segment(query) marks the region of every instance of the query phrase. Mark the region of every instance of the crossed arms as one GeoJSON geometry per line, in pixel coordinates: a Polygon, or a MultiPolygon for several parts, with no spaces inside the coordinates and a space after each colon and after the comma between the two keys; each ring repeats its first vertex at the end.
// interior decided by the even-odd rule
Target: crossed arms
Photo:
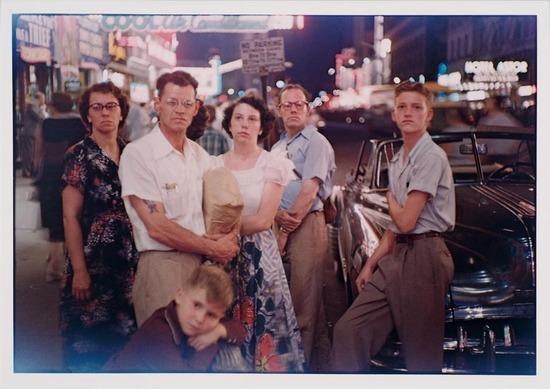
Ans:
{"type": "Polygon", "coordinates": [[[155,240],[179,251],[199,254],[204,255],[223,265],[227,264],[238,252],[237,235],[238,231],[233,231],[226,235],[208,236],[200,236],[182,227],[167,217],[164,205],[160,202],[144,200],[134,195],[128,197],[131,204],[144,224],[150,237],[155,240]]]}

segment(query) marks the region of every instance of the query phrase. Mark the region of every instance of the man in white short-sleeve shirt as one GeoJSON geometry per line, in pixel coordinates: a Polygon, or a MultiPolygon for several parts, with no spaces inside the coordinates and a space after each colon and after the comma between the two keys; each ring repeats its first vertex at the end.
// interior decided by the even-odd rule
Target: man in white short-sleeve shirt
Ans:
{"type": "Polygon", "coordinates": [[[121,157],[119,171],[122,187],[122,196],[133,227],[134,238],[140,257],[132,294],[138,325],[142,324],[155,310],[168,304],[184,278],[191,274],[192,270],[201,263],[204,255],[225,266],[238,252],[237,231],[222,236],[210,237],[204,236],[205,228],[202,207],[202,176],[210,166],[208,154],[196,143],[186,137],[186,131],[192,125],[200,125],[197,115],[201,106],[196,97],[197,81],[185,71],[163,74],[157,81],[158,96],[155,100],[155,108],[159,116],[159,123],[150,133],[127,145],[121,157]]]}

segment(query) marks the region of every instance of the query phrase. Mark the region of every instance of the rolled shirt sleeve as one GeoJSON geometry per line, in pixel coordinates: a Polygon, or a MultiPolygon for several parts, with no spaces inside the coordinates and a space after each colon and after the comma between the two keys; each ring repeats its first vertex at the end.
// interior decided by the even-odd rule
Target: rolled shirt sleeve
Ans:
{"type": "MultiPolygon", "coordinates": [[[[328,197],[332,191],[332,177],[336,166],[334,160],[334,152],[329,142],[323,136],[316,136],[311,138],[305,158],[302,175],[303,180],[317,178],[321,181],[319,192],[321,197],[324,198],[328,197]]],[[[301,148],[299,152],[303,152],[301,148]]]]}

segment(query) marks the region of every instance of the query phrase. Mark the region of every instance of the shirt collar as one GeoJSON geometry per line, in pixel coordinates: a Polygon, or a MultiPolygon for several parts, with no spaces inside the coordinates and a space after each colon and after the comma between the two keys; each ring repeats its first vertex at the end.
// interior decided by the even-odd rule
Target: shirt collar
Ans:
{"type": "Polygon", "coordinates": [[[427,146],[427,145],[431,143],[431,137],[427,131],[423,134],[423,135],[417,142],[409,154],[409,158],[411,162],[415,162],[416,159],[419,154],[422,154],[422,150],[424,150],[427,146]]]}
{"type": "Polygon", "coordinates": [[[164,309],[164,317],[168,324],[171,331],[173,340],[175,345],[179,346],[180,353],[182,357],[186,359],[190,357],[195,353],[195,349],[189,345],[188,340],[188,336],[182,331],[181,326],[177,317],[176,304],[174,300],[164,309]]]}
{"type": "Polygon", "coordinates": [[[183,333],[177,317],[176,306],[175,301],[171,301],[169,305],[165,308],[164,315],[165,319],[169,326],[172,334],[173,340],[176,345],[180,345],[183,339],[188,337],[183,333]]]}
{"type": "Polygon", "coordinates": [[[313,125],[308,125],[294,136],[294,137],[289,139],[287,134],[286,131],[281,134],[280,140],[282,140],[286,139],[288,144],[292,142],[300,137],[304,137],[307,140],[309,140],[314,132],[317,131],[316,127],[312,126],[313,125]]]}
{"type": "MultiPolygon", "coordinates": [[[[416,156],[421,153],[421,152],[431,141],[431,137],[427,131],[426,131],[417,142],[409,154],[409,161],[414,162],[417,157],[416,156]]],[[[403,153],[403,144],[398,152],[391,158],[390,162],[394,163],[397,162],[403,153]]]]}
{"type": "MultiPolygon", "coordinates": [[[[165,136],[160,129],[158,123],[151,131],[151,139],[154,159],[158,159],[164,157],[172,152],[181,153],[175,149],[165,136]]],[[[190,140],[186,139],[185,150],[186,151],[191,149],[189,145],[189,141],[190,140]]]]}

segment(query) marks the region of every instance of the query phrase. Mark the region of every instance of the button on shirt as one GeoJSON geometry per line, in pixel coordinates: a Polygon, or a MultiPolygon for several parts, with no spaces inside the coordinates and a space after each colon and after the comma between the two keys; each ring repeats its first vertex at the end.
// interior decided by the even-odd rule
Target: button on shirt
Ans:
{"type": "MultiPolygon", "coordinates": [[[[430,135],[426,132],[418,141],[410,152],[407,160],[403,161],[403,146],[390,162],[389,167],[389,189],[395,194],[398,204],[404,207],[408,193],[415,190],[429,194],[428,199],[416,222],[416,226],[410,233],[424,233],[430,231],[445,232],[454,228],[455,220],[455,197],[453,176],[445,152],[432,140],[430,135]]],[[[392,222],[389,228],[396,233],[401,233],[392,222]]]]}
{"type": "Polygon", "coordinates": [[[138,251],[155,250],[167,251],[174,249],[153,239],[149,235],[145,226],[127,197],[133,194],[143,200],[161,202],[164,206],[167,217],[181,226],[199,235],[205,234],[205,228],[202,207],[202,176],[211,166],[210,157],[202,147],[191,140],[187,139],[182,153],[175,149],[166,138],[157,125],[150,133],[127,145],[120,158],[119,174],[122,186],[122,194],[127,212],[133,227],[134,238],[138,251]]]}
{"type": "MultiPolygon", "coordinates": [[[[336,167],[335,163],[334,150],[326,138],[313,126],[307,126],[290,140],[285,131],[281,136],[280,140],[273,146],[272,152],[282,154],[286,152],[294,164],[296,169],[302,178],[291,181],[285,188],[282,197],[280,209],[288,209],[293,205],[301,190],[302,186],[302,181],[316,177],[322,182],[319,188],[319,195],[324,199],[328,197],[332,191],[332,178],[336,167]]],[[[322,203],[317,196],[309,212],[311,212],[323,209],[322,203]]]]}

